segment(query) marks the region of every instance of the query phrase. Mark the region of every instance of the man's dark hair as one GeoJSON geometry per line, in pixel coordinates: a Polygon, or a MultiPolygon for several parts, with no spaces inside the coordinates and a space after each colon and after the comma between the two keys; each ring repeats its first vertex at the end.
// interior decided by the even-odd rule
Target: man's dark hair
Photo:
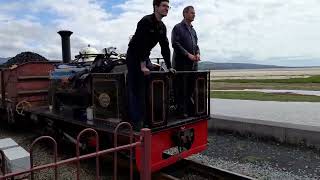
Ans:
{"type": "Polygon", "coordinates": [[[184,8],[183,11],[183,17],[185,17],[185,14],[189,12],[190,9],[194,9],[194,7],[192,6],[188,6],[184,8]]]}
{"type": "MultiPolygon", "coordinates": [[[[156,6],[160,6],[161,2],[168,2],[169,4],[169,0],[153,0],[153,9],[155,5],[156,6]]],[[[154,10],[155,10],[155,9],[154,8],[154,10]]]]}

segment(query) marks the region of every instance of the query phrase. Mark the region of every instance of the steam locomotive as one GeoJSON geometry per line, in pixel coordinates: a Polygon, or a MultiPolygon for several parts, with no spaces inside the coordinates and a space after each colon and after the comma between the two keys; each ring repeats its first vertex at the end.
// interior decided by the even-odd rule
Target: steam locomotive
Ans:
{"type": "MultiPolygon", "coordinates": [[[[58,31],[62,39],[62,48],[63,62],[30,62],[19,65],[12,69],[1,69],[0,79],[1,83],[1,104],[0,109],[6,116],[5,120],[11,123],[23,119],[46,131],[66,137],[74,142],[75,134],[88,127],[93,128],[103,135],[106,146],[112,144],[112,134],[115,127],[122,122],[131,122],[128,116],[126,59],[124,55],[116,53],[114,48],[106,48],[101,54],[89,47],[77,56],[75,60],[71,61],[70,44],[71,31],[58,31]]],[[[148,112],[144,127],[150,128],[152,132],[152,171],[156,171],[173,163],[180,159],[202,151],[207,148],[207,125],[209,117],[210,101],[210,72],[205,71],[189,72],[179,72],[172,74],[164,71],[165,67],[158,62],[153,64],[153,68],[149,77],[150,82],[146,92],[148,112]],[[176,101],[183,93],[176,93],[175,89],[183,87],[175,87],[176,82],[181,81],[187,76],[194,85],[191,110],[188,117],[177,116],[179,109],[176,101]],[[168,158],[163,156],[163,152],[177,147],[178,151],[175,156],[168,158]]],[[[135,149],[137,167],[140,165],[140,148],[135,149]]],[[[134,135],[139,139],[139,130],[135,130],[134,135]]],[[[127,130],[123,130],[124,137],[127,130]]]]}

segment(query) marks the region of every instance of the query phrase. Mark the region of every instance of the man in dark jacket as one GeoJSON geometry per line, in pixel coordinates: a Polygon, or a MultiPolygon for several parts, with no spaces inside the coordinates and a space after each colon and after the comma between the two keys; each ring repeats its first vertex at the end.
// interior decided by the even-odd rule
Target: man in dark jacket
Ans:
{"type": "MultiPolygon", "coordinates": [[[[178,71],[197,71],[198,67],[198,61],[200,61],[200,52],[198,44],[198,40],[196,32],[193,27],[191,23],[195,17],[195,9],[191,6],[186,6],[183,11],[183,15],[184,19],[173,28],[172,33],[172,45],[174,50],[173,57],[173,64],[174,68],[178,71]]],[[[175,90],[179,116],[181,115],[185,117],[192,115],[194,111],[194,101],[192,97],[193,92],[194,88],[194,80],[190,74],[186,74],[176,78],[176,86],[175,90]]]]}
{"type": "Polygon", "coordinates": [[[183,15],[184,19],[173,28],[172,33],[172,45],[174,50],[173,57],[173,64],[175,69],[179,71],[193,71],[197,70],[197,64],[200,59],[200,52],[198,44],[198,40],[196,32],[193,27],[191,23],[193,20],[194,22],[195,15],[195,11],[193,7],[191,6],[186,6],[183,11],[183,15]]]}
{"type": "Polygon", "coordinates": [[[145,76],[150,75],[150,70],[146,67],[146,62],[149,58],[150,52],[159,41],[161,48],[161,53],[163,57],[167,67],[169,71],[174,72],[175,70],[171,67],[169,42],[167,36],[167,32],[166,27],[162,21],[161,21],[163,17],[167,16],[169,8],[169,0],[154,0],[153,3],[154,13],[149,15],[145,16],[138,22],[136,31],[129,43],[127,54],[128,79],[129,101],[129,116],[136,130],[143,126],[146,114],[145,95],[146,81],[145,76]]]}

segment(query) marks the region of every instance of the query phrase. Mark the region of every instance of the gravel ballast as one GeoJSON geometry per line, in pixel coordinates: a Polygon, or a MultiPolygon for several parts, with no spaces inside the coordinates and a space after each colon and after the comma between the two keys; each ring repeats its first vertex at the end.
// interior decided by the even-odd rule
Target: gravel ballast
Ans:
{"type": "Polygon", "coordinates": [[[208,139],[209,143],[208,149],[203,153],[190,157],[190,159],[209,165],[245,175],[259,179],[304,179],[320,179],[320,153],[316,150],[304,147],[300,147],[280,144],[276,142],[269,142],[260,140],[253,137],[241,137],[230,134],[211,134],[208,139]]]}

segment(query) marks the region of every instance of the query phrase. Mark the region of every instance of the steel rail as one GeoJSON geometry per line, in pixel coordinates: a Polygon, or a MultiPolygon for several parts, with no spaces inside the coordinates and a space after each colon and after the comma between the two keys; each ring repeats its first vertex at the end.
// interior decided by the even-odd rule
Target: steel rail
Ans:
{"type": "Polygon", "coordinates": [[[226,180],[230,179],[235,180],[252,180],[256,179],[245,175],[244,175],[219,168],[205,165],[198,162],[186,159],[183,159],[178,162],[177,163],[162,170],[156,174],[154,175],[154,179],[169,180],[176,180],[188,176],[188,172],[190,175],[194,174],[205,179],[217,179],[226,180]]]}

